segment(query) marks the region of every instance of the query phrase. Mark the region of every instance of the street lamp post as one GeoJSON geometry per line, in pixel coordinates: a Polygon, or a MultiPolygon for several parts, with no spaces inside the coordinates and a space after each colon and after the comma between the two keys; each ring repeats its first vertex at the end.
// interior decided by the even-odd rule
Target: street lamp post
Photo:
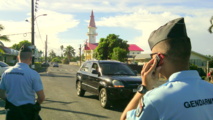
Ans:
{"type": "Polygon", "coordinates": [[[35,68],[34,63],[34,48],[35,50],[34,45],[34,0],[32,0],[32,5],[31,9],[32,7],[31,12],[32,12],[31,15],[31,41],[33,48],[33,53],[31,66],[32,65],[31,67],[34,69],[35,68]]]}
{"type": "Polygon", "coordinates": [[[34,15],[34,0],[32,0],[32,5],[31,9],[32,7],[31,12],[32,12],[31,15],[31,41],[33,54],[32,58],[32,62],[31,67],[34,69],[35,68],[34,63],[35,53],[34,55],[35,50],[34,37],[35,39],[34,34],[35,36],[34,31],[34,23],[37,17],[38,18],[40,16],[46,16],[47,14],[38,15],[36,18],[34,15]]]}

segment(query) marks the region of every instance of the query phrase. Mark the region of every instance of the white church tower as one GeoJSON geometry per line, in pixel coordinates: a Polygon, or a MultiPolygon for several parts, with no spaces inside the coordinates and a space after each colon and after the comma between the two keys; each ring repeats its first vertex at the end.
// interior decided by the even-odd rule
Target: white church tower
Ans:
{"type": "Polygon", "coordinates": [[[96,43],[96,38],[97,34],[96,31],[97,27],[96,27],[93,13],[93,10],[92,10],[90,18],[90,22],[88,28],[88,33],[87,34],[89,38],[88,42],[89,40],[89,43],[96,43]]]}

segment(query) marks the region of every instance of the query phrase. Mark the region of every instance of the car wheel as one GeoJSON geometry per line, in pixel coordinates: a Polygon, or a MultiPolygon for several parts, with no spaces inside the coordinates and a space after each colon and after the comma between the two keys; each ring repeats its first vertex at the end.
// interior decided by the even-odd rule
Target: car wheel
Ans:
{"type": "Polygon", "coordinates": [[[81,82],[79,80],[76,85],[77,93],[77,95],[83,97],[85,93],[85,90],[82,89],[81,82]]]}
{"type": "Polygon", "coordinates": [[[110,101],[107,94],[107,90],[104,88],[103,87],[100,91],[99,96],[100,103],[103,108],[109,108],[110,106],[110,101]]]}

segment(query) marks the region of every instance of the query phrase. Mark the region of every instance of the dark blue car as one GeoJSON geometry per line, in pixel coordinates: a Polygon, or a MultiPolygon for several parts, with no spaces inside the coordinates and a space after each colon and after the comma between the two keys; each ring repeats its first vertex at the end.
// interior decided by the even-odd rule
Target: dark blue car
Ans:
{"type": "Polygon", "coordinates": [[[85,92],[89,92],[93,94],[98,95],[102,107],[107,108],[111,106],[111,103],[116,100],[129,99],[131,99],[134,95],[137,90],[138,85],[142,84],[141,83],[141,77],[137,76],[137,72],[132,70],[127,64],[120,62],[116,61],[104,60],[99,60],[95,61],[88,61],[86,62],[82,65],[77,73],[76,78],[76,83],[77,95],[80,96],[84,96],[85,92]]]}

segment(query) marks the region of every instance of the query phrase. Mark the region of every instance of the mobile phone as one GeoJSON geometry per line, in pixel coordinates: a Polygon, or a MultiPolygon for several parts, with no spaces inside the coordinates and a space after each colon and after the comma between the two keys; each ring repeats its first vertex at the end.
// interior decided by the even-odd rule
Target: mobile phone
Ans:
{"type": "Polygon", "coordinates": [[[158,54],[156,57],[157,61],[157,66],[155,67],[161,66],[163,64],[163,60],[164,56],[162,54],[158,54]]]}
{"type": "Polygon", "coordinates": [[[157,61],[157,63],[156,67],[158,67],[160,62],[160,56],[158,54],[156,57],[157,61]]]}

